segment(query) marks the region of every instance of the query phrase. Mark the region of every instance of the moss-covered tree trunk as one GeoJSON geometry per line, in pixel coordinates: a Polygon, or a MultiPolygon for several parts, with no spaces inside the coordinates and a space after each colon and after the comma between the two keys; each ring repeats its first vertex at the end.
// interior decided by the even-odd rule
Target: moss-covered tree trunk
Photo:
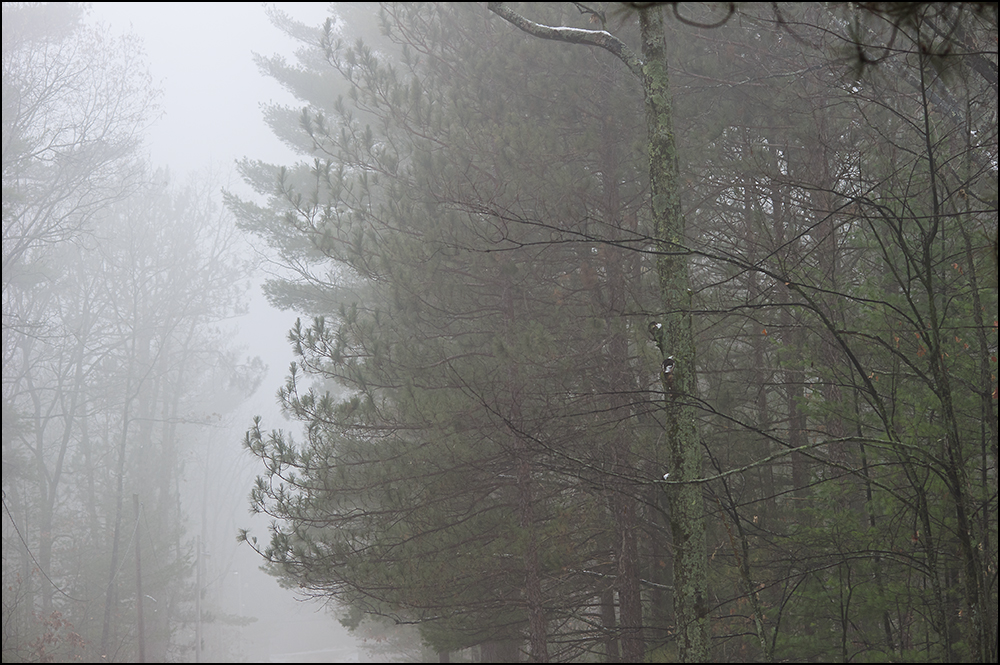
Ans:
{"type": "Polygon", "coordinates": [[[641,54],[637,54],[608,31],[545,26],[529,20],[499,3],[489,2],[488,9],[520,29],[536,37],[600,47],[616,55],[642,83],[645,104],[649,146],[651,204],[663,317],[654,335],[663,355],[663,366],[672,370],[662,374],[665,397],[666,434],[670,463],[667,491],[671,517],[670,522],[674,551],[675,619],[680,660],[687,662],[702,662],[709,658],[707,623],[707,571],[704,506],[698,481],[702,472],[702,455],[696,426],[694,397],[696,382],[689,282],[678,181],[678,165],[674,135],[662,8],[655,4],[639,10],[642,39],[641,54]]]}
{"type": "Polygon", "coordinates": [[[655,336],[662,355],[663,367],[661,378],[665,396],[666,435],[670,464],[667,489],[674,556],[673,560],[675,617],[680,659],[686,662],[703,662],[709,658],[707,623],[707,577],[705,516],[700,484],[695,482],[701,477],[703,457],[698,437],[694,397],[696,389],[695,355],[691,315],[691,296],[686,256],[684,219],[680,204],[676,144],[674,134],[662,12],[658,7],[641,10],[642,70],[649,148],[649,167],[652,211],[657,252],[657,265],[663,316],[655,336]]]}

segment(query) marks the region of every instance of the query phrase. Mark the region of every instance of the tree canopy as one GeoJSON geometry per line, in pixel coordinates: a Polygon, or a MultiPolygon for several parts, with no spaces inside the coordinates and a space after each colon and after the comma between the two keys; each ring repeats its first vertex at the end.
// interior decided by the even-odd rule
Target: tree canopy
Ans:
{"type": "Polygon", "coordinates": [[[255,420],[244,441],[264,469],[251,494],[252,509],[275,519],[264,542],[241,532],[285,586],[340,603],[351,626],[367,615],[417,625],[425,645],[440,653],[480,646],[482,658],[550,660],[996,659],[996,533],[996,16],[987,8],[922,4],[901,13],[883,4],[761,7],[549,4],[383,4],[377,33],[365,6],[337,9],[321,29],[274,18],[303,43],[297,63],[260,57],[259,66],[298,95],[302,108],[268,108],[271,128],[304,156],[297,164],[241,163],[244,176],[268,202],[227,199],[241,226],[279,252],[286,272],[265,287],[272,302],[303,316],[288,333],[296,358],[278,399],[300,428],[286,433],[255,420]]]}

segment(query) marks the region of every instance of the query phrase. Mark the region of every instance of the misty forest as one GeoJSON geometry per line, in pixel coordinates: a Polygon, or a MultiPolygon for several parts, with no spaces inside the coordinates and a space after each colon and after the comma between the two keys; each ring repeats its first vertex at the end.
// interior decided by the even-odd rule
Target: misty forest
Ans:
{"type": "Polygon", "coordinates": [[[260,104],[259,120],[299,158],[270,164],[248,139],[235,166],[241,190],[207,177],[179,178],[149,160],[143,141],[157,114],[158,92],[139,39],[101,28],[77,5],[3,3],[3,662],[259,660],[246,641],[266,629],[265,601],[223,602],[233,583],[211,577],[227,557],[250,556],[271,586],[371,644],[361,660],[654,662],[681,661],[997,662],[997,375],[998,23],[995,3],[332,3],[325,24],[306,24],[278,7],[256,8],[298,45],[293,59],[259,48],[255,66],[298,101],[260,104]],[[266,381],[265,363],[232,332],[261,288],[286,333],[263,341],[295,357],[279,382],[266,381]],[[239,407],[263,392],[275,413],[243,415],[239,407]],[[252,470],[237,482],[223,480],[236,463],[252,470]],[[220,505],[239,506],[228,522],[220,505]]]}

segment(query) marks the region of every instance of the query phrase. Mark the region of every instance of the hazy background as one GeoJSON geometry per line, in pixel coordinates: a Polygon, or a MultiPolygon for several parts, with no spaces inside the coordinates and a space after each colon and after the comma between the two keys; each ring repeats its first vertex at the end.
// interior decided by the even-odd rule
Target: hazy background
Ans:
{"type": "MultiPolygon", "coordinates": [[[[261,105],[272,102],[295,104],[295,100],[272,79],[260,76],[251,54],[294,56],[295,43],[270,23],[265,10],[270,3],[118,3],[94,3],[89,22],[107,23],[115,34],[133,31],[144,43],[154,87],[161,89],[160,116],[147,133],[147,143],[153,167],[168,167],[174,182],[193,177],[213,177],[229,190],[251,198],[254,194],[236,175],[235,161],[245,156],[274,163],[291,163],[296,156],[276,138],[262,120],[261,105]]],[[[264,533],[266,521],[253,521],[247,511],[250,483],[259,470],[242,450],[240,438],[254,415],[261,415],[269,427],[288,427],[276,406],[275,393],[292,358],[284,335],[294,320],[294,314],[273,309],[255,286],[251,295],[249,314],[236,323],[247,356],[260,356],[269,367],[265,380],[243,408],[219,424],[220,440],[187,467],[212,469],[212,481],[201,488],[197,479],[189,478],[189,533],[198,534],[199,493],[208,505],[204,537],[210,552],[206,560],[206,590],[228,604],[229,612],[259,619],[241,630],[242,645],[213,644],[213,638],[223,639],[206,625],[204,660],[209,661],[229,653],[248,660],[358,660],[354,638],[316,603],[296,601],[292,593],[279,587],[275,579],[259,570],[260,558],[246,546],[236,544],[236,528],[254,525],[254,532],[264,533]]],[[[327,16],[328,3],[280,3],[280,10],[308,24],[320,25],[327,16]]]]}

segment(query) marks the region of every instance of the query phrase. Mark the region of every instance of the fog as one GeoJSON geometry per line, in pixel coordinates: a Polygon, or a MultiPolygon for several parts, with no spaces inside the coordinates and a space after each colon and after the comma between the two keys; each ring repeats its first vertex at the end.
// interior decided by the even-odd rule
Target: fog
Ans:
{"type": "Polygon", "coordinates": [[[3,3],[3,662],[688,662],[861,661],[997,662],[997,199],[997,6],[980,3],[3,3]]]}
{"type": "MultiPolygon", "coordinates": [[[[285,336],[295,316],[271,307],[261,294],[259,273],[247,295],[248,312],[226,323],[245,357],[259,357],[268,368],[256,392],[214,423],[212,439],[186,451],[180,494],[188,537],[200,536],[205,544],[203,564],[204,616],[201,661],[356,662],[364,656],[357,642],[320,603],[303,602],[260,569],[261,558],[248,547],[236,543],[236,529],[254,524],[263,532],[267,521],[252,518],[248,511],[248,491],[259,470],[241,448],[242,432],[258,414],[273,423],[284,422],[273,395],[287,371],[291,355],[285,336]],[[236,628],[212,622],[211,613],[243,617],[236,628]]],[[[293,103],[295,99],[273,81],[261,75],[252,59],[252,51],[294,57],[294,45],[266,16],[266,3],[114,3],[94,3],[84,20],[87,24],[105,24],[113,35],[132,34],[141,42],[153,87],[159,91],[158,108],[142,133],[151,166],[167,169],[171,183],[208,180],[216,191],[210,195],[220,203],[219,190],[224,187],[246,196],[253,195],[236,173],[234,161],[245,156],[278,163],[294,161],[295,154],[280,142],[262,121],[261,103],[293,103]]],[[[281,9],[295,19],[320,25],[328,13],[324,3],[281,3],[281,9]]],[[[146,614],[151,617],[161,610],[150,596],[146,614]]],[[[195,661],[194,649],[186,650],[183,658],[195,661]]],[[[5,567],[8,536],[4,534],[5,567]]],[[[148,551],[142,554],[150,560],[155,554],[148,551]]]]}
{"type": "MultiPolygon", "coordinates": [[[[206,178],[245,196],[253,195],[235,172],[234,161],[246,157],[277,163],[293,161],[297,156],[276,138],[262,120],[262,103],[294,104],[295,99],[272,80],[262,76],[252,59],[252,52],[293,58],[297,45],[272,25],[266,14],[267,3],[115,3],[94,3],[89,20],[107,23],[114,32],[132,32],[142,40],[154,86],[161,90],[160,115],[146,132],[151,164],[167,166],[171,179],[206,178]]],[[[245,355],[260,357],[269,368],[255,394],[217,424],[220,438],[201,450],[191,451],[184,499],[191,533],[199,533],[206,544],[203,585],[214,610],[254,620],[238,628],[238,636],[205,623],[202,661],[355,662],[361,657],[357,642],[319,603],[297,601],[293,592],[280,588],[275,579],[260,570],[260,556],[234,539],[238,528],[253,525],[262,532],[267,521],[250,518],[246,496],[259,470],[241,448],[241,433],[256,415],[284,424],[273,395],[285,376],[292,355],[284,338],[295,316],[271,307],[259,290],[259,276],[249,294],[248,312],[231,323],[245,355]]],[[[329,14],[323,3],[279,3],[282,11],[307,24],[321,24],[329,14]]]]}

